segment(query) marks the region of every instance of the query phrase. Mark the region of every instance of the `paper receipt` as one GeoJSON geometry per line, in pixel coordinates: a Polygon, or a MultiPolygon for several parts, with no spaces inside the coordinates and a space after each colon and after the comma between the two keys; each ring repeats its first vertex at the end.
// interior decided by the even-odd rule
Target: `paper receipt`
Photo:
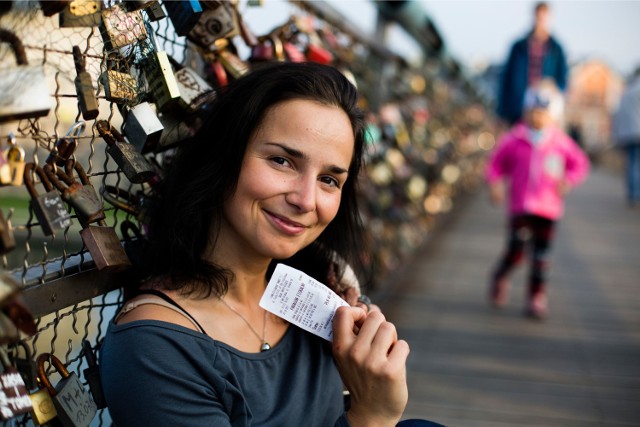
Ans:
{"type": "Polygon", "coordinates": [[[319,336],[329,341],[333,338],[332,322],[336,311],[340,306],[348,306],[348,304],[327,286],[298,270],[283,264],[278,264],[267,286],[264,294],[260,301],[259,305],[266,310],[301,328],[319,336]]]}

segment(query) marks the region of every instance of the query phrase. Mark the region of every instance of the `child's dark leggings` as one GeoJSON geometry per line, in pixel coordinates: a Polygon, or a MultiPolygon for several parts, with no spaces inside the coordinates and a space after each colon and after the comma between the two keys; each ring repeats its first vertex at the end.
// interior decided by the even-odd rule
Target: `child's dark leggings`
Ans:
{"type": "Polygon", "coordinates": [[[548,258],[555,222],[549,219],[534,215],[519,215],[511,218],[510,227],[506,251],[498,265],[493,279],[498,280],[507,276],[513,268],[523,260],[526,241],[530,242],[531,267],[529,279],[529,295],[533,295],[542,290],[546,281],[546,272],[548,268],[548,258]]]}

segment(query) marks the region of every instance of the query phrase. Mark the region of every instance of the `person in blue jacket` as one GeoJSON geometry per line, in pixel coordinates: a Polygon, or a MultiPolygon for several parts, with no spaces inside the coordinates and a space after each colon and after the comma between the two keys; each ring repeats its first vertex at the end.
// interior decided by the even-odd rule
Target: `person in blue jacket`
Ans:
{"type": "Polygon", "coordinates": [[[522,118],[524,95],[527,89],[543,79],[551,78],[562,92],[566,89],[568,67],[564,51],[558,40],[551,35],[549,30],[550,8],[547,2],[540,2],[535,5],[533,29],[524,37],[518,40],[512,45],[499,82],[497,102],[497,113],[509,126],[514,124],[522,118]]]}

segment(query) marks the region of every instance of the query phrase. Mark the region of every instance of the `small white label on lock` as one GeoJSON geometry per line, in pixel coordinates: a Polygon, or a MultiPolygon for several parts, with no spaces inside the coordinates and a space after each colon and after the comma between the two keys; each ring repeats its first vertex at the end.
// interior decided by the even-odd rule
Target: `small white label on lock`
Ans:
{"type": "Polygon", "coordinates": [[[278,264],[267,286],[259,305],[268,311],[299,327],[332,342],[333,334],[332,323],[336,311],[340,306],[349,306],[343,299],[325,285],[300,271],[283,264],[278,264]]]}

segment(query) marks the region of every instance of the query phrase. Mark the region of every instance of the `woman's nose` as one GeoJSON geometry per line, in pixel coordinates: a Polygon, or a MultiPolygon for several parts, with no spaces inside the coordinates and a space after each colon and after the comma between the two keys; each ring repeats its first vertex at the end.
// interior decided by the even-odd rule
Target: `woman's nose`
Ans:
{"type": "Polygon", "coordinates": [[[301,212],[310,212],[316,209],[316,188],[317,182],[315,178],[301,174],[297,179],[291,181],[286,197],[287,202],[296,207],[301,212]]]}

